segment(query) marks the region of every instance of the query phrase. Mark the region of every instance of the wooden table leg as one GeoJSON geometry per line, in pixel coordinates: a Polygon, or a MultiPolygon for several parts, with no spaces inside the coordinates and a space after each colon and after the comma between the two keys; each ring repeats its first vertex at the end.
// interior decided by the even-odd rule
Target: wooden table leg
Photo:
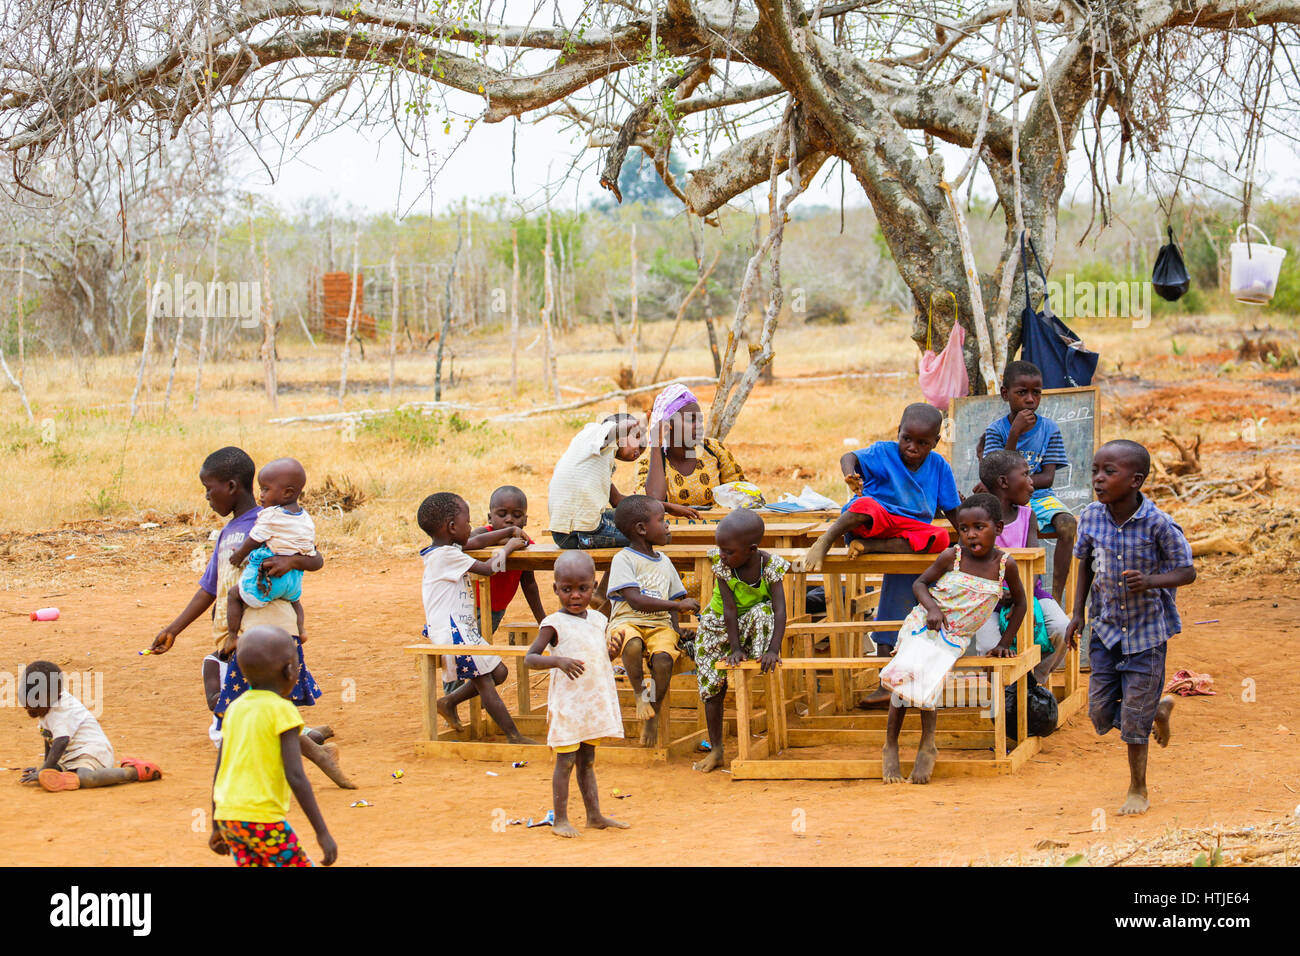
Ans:
{"type": "Polygon", "coordinates": [[[422,732],[425,740],[437,740],[438,736],[436,705],[441,692],[441,656],[432,654],[418,654],[422,707],[422,732]]]}
{"type": "Polygon", "coordinates": [[[524,657],[517,657],[516,662],[516,682],[517,711],[520,716],[530,716],[533,712],[531,701],[531,695],[530,670],[524,662],[524,657]]]}
{"type": "Polygon", "coordinates": [[[737,757],[742,760],[749,759],[751,751],[750,673],[748,669],[742,668],[730,671],[730,676],[735,679],[737,718],[737,757]]]}
{"type": "Polygon", "coordinates": [[[1005,759],[1007,755],[1006,742],[1006,729],[1005,698],[1001,668],[992,668],[990,676],[991,696],[991,706],[994,711],[994,760],[1000,760],[1005,759]]]}

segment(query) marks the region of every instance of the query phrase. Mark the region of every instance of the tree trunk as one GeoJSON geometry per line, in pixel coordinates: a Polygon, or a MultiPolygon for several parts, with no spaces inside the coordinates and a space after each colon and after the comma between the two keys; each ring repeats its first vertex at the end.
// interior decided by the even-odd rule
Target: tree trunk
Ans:
{"type": "Polygon", "coordinates": [[[442,370],[445,347],[451,328],[454,290],[462,244],[462,223],[458,216],[457,223],[457,242],[446,283],[445,302],[435,364],[435,401],[441,401],[442,389],[442,370]]]}
{"type": "Polygon", "coordinates": [[[511,389],[512,395],[518,395],[518,344],[519,322],[518,300],[519,294],[519,261],[517,229],[511,228],[512,250],[512,277],[510,307],[511,352],[511,389]]]}
{"type": "Polygon", "coordinates": [[[552,317],[555,303],[553,276],[552,229],[551,213],[548,206],[546,224],[546,236],[543,261],[544,283],[544,301],[542,313],[544,344],[544,375],[555,401],[560,399],[556,361],[552,336],[552,317]]]}
{"type": "Polygon", "coordinates": [[[278,410],[278,395],[276,342],[277,322],[274,313],[269,270],[269,254],[265,238],[263,244],[263,292],[262,310],[263,340],[261,348],[266,394],[273,410],[278,410]]]}
{"type": "Polygon", "coordinates": [[[339,387],[337,401],[342,406],[347,390],[347,378],[351,341],[354,327],[354,317],[356,309],[357,291],[357,286],[359,274],[359,232],[354,229],[350,302],[345,324],[345,333],[342,344],[340,360],[341,366],[339,387]]]}
{"type": "Polygon", "coordinates": [[[392,286],[392,309],[389,356],[390,360],[388,395],[392,396],[395,383],[395,367],[400,311],[400,281],[397,263],[396,252],[390,260],[390,271],[392,286]]]}

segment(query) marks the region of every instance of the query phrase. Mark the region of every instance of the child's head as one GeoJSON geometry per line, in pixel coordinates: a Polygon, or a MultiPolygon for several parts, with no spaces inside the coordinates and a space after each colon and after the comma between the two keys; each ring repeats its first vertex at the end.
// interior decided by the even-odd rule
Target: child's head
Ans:
{"type": "Polygon", "coordinates": [[[898,430],[898,445],[900,456],[910,469],[917,469],[938,443],[944,415],[936,407],[923,403],[915,403],[906,407],[902,414],[898,430]]]}
{"type": "Polygon", "coordinates": [[[31,718],[38,719],[44,717],[58,700],[62,687],[62,674],[60,668],[54,663],[43,660],[37,660],[26,666],[20,678],[18,689],[18,701],[20,706],[24,707],[31,718]]]}
{"type": "Polygon", "coordinates": [[[305,484],[305,468],[294,458],[280,458],[270,462],[261,469],[257,476],[260,491],[259,502],[262,507],[287,506],[296,505],[305,484]]]}
{"type": "Polygon", "coordinates": [[[1003,529],[1002,511],[998,499],[991,494],[979,493],[964,499],[957,509],[956,515],[959,540],[963,550],[980,557],[990,553],[996,545],[996,537],[1003,529]]]}
{"type": "Polygon", "coordinates": [[[525,528],[527,522],[528,503],[525,493],[517,487],[508,485],[497,488],[490,496],[488,522],[491,529],[497,530],[509,527],[525,528]]]}
{"type": "Polygon", "coordinates": [[[204,460],[199,477],[205,489],[207,502],[218,515],[225,517],[233,511],[241,491],[251,495],[256,468],[252,458],[240,448],[228,445],[212,453],[204,460]]]}
{"type": "Polygon", "coordinates": [[[579,616],[585,613],[595,587],[595,567],[592,558],[584,550],[563,550],[554,563],[554,578],[553,589],[561,603],[561,611],[579,616]]]}
{"type": "Polygon", "coordinates": [[[737,568],[745,564],[760,546],[765,530],[764,520],[752,510],[735,510],[726,515],[718,524],[715,534],[715,540],[721,559],[728,567],[737,568]]]}
{"type": "Polygon", "coordinates": [[[464,499],[454,493],[440,492],[429,496],[421,503],[417,515],[418,525],[438,545],[453,543],[463,546],[468,540],[470,533],[468,506],[464,499]]]}
{"type": "Polygon", "coordinates": [[[299,677],[300,668],[295,641],[286,631],[278,627],[260,626],[247,630],[240,636],[236,653],[239,668],[252,689],[273,691],[282,697],[288,698],[299,677]]]}
{"type": "Polygon", "coordinates": [[[615,510],[614,519],[617,528],[633,543],[643,542],[652,545],[662,545],[667,543],[670,535],[665,517],[663,503],[653,498],[643,495],[628,495],[621,499],[615,510]]]}
{"type": "Polygon", "coordinates": [[[1026,459],[1018,453],[1002,449],[997,449],[985,455],[979,462],[979,478],[986,490],[1003,502],[1019,506],[1028,505],[1034,491],[1032,479],[1026,459]]]}
{"type": "Polygon", "coordinates": [[[618,451],[614,452],[614,457],[621,461],[636,461],[645,450],[646,440],[645,429],[641,427],[641,420],[629,412],[616,412],[603,420],[603,424],[617,422],[619,427],[614,430],[614,440],[618,442],[618,451]]]}
{"type": "Polygon", "coordinates": [[[1036,411],[1041,401],[1043,386],[1042,373],[1038,367],[1028,361],[1011,361],[1005,368],[1000,392],[1002,399],[1009,404],[1009,413],[1013,416],[1026,409],[1036,411]]]}
{"type": "Polygon", "coordinates": [[[1095,452],[1092,469],[1092,482],[1096,499],[1105,504],[1117,503],[1136,495],[1142,486],[1151,466],[1149,451],[1142,445],[1132,440],[1120,439],[1105,443],[1095,452]]]}

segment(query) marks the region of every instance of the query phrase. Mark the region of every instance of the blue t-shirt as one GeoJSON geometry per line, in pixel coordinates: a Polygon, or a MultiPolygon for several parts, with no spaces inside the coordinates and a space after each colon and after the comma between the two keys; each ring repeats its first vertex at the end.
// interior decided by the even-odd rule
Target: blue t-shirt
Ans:
{"type": "MultiPolygon", "coordinates": [[[[1034,426],[1017,439],[1016,449],[1025,459],[1029,466],[1031,475],[1039,473],[1045,464],[1068,468],[1070,464],[1059,427],[1052,419],[1038,415],[1034,426]]],[[[989,425],[984,435],[984,454],[1005,448],[1008,440],[1011,426],[1011,416],[1001,416],[989,425]]]]}
{"type": "Polygon", "coordinates": [[[230,557],[243,543],[256,521],[258,515],[262,509],[257,505],[231,520],[220,532],[212,554],[199,583],[200,588],[210,594],[216,595],[217,591],[219,562],[228,562],[230,557]]]}
{"type": "Polygon", "coordinates": [[[863,495],[874,499],[890,513],[930,523],[937,513],[953,510],[961,503],[953,473],[947,461],[937,452],[931,452],[914,472],[902,460],[896,442],[881,441],[855,452],[863,481],[863,495]]]}

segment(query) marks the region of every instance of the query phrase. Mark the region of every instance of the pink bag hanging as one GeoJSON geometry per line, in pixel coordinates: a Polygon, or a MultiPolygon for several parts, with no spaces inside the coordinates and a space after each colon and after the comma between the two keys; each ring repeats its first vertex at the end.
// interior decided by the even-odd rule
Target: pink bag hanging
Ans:
{"type": "Polygon", "coordinates": [[[936,355],[933,351],[931,338],[933,314],[933,299],[930,304],[928,317],[926,350],[919,360],[919,384],[926,401],[945,412],[951,399],[969,394],[969,380],[963,354],[966,333],[957,320],[958,315],[956,295],[950,292],[954,302],[954,321],[947,343],[941,352],[936,355]]]}

